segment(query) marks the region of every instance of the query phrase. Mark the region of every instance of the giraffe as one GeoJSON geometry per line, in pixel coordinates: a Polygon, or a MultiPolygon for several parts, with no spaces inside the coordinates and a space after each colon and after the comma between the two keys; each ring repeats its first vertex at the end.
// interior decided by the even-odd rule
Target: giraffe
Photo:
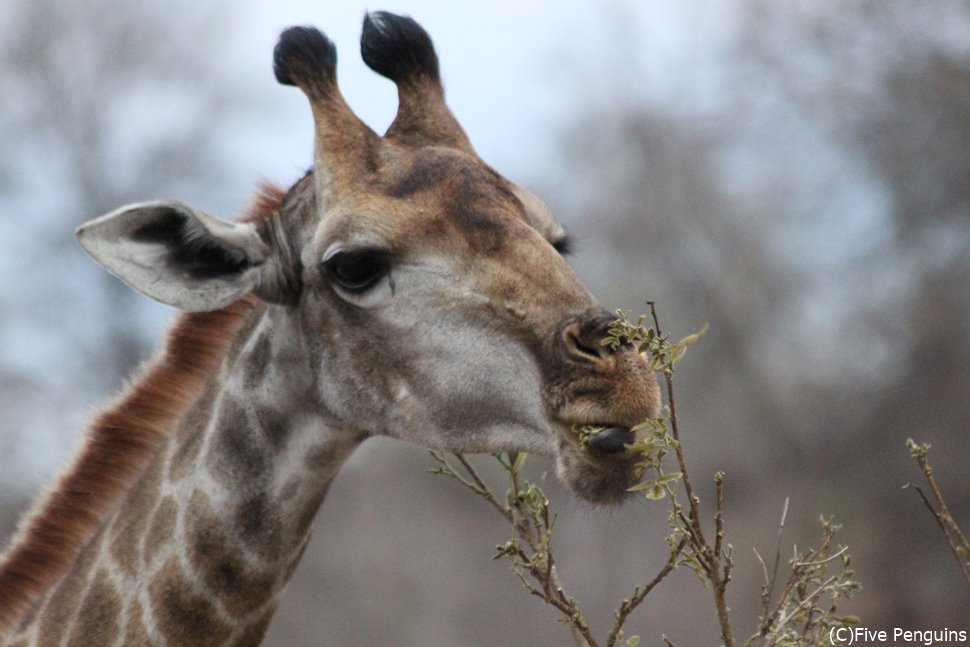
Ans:
{"type": "Polygon", "coordinates": [[[77,239],[96,262],[143,294],[181,310],[155,359],[142,368],[130,387],[90,423],[85,441],[59,479],[25,517],[0,562],[0,644],[13,645],[258,645],[310,536],[312,521],[342,463],[366,438],[382,435],[449,452],[532,452],[553,457],[558,477],[577,495],[599,505],[618,504],[635,481],[635,462],[623,446],[636,438],[630,428],[658,412],[660,397],[655,375],[634,347],[610,350],[599,343],[612,317],[599,306],[563,258],[568,239],[543,202],[483,163],[444,101],[436,52],[426,31],[411,18],[378,11],[365,15],[360,49],[367,66],[397,84],[399,112],[383,137],[358,120],[337,89],[335,46],[315,27],[285,29],[273,53],[277,81],[300,88],[309,101],[314,127],[313,166],[287,191],[264,186],[246,218],[227,222],[175,200],[128,205],[79,227],[77,239]],[[598,424],[607,428],[584,445],[571,430],[575,424],[598,424]]]}

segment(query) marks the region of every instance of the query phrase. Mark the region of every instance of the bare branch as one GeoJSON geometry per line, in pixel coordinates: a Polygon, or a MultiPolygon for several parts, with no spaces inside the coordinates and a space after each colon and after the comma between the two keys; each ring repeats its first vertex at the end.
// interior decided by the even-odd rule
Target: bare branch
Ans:
{"type": "Polygon", "coordinates": [[[902,487],[905,489],[911,487],[916,490],[921,498],[924,505],[931,513],[946,539],[951,552],[956,560],[959,567],[969,587],[970,585],[970,573],[968,570],[967,564],[961,557],[956,541],[952,535],[948,526],[941,513],[935,509],[922,489],[918,486],[909,483],[902,487]]]}
{"type": "Polygon", "coordinates": [[[654,578],[646,585],[635,589],[633,596],[628,600],[623,600],[615,618],[614,626],[608,636],[607,647],[613,647],[630,613],[638,607],[652,590],[676,568],[677,560],[685,546],[686,540],[682,538],[670,554],[666,563],[654,578]]]}

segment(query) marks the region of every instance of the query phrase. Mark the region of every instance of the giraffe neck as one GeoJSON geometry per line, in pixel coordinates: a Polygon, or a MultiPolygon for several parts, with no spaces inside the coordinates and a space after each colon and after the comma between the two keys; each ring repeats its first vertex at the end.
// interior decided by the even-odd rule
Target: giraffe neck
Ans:
{"type": "Polygon", "coordinates": [[[339,467],[364,437],[359,433],[338,430],[317,394],[316,371],[308,364],[300,322],[280,307],[257,308],[250,322],[243,326],[223,362],[207,381],[197,401],[178,422],[169,439],[60,583],[37,605],[11,644],[55,644],[66,638],[73,644],[109,644],[123,637],[125,644],[153,644],[163,637],[168,644],[258,644],[275,609],[279,595],[292,574],[309,537],[311,523],[339,467]]]}

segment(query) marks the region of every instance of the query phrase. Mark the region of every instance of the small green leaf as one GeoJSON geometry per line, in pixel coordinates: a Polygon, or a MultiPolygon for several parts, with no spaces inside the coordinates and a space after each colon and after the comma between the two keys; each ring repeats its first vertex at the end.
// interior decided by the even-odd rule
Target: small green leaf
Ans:
{"type": "Polygon", "coordinates": [[[519,452],[516,456],[515,460],[512,466],[512,472],[517,473],[521,470],[525,463],[528,455],[527,452],[519,452]]]}
{"type": "Polygon", "coordinates": [[[654,430],[662,424],[658,420],[654,419],[649,419],[632,427],[630,431],[637,432],[646,429],[654,430]]]}
{"type": "Polygon", "coordinates": [[[626,448],[632,453],[643,453],[643,454],[652,452],[657,446],[656,442],[651,438],[645,438],[643,441],[627,445],[626,448]]]}
{"type": "Polygon", "coordinates": [[[705,323],[703,327],[696,333],[687,336],[680,340],[675,346],[680,346],[685,347],[696,342],[697,341],[706,334],[709,328],[709,324],[705,323]]]}
{"type": "Polygon", "coordinates": [[[626,490],[629,492],[635,492],[644,490],[655,487],[657,484],[657,480],[652,479],[633,485],[626,490]]]}
{"type": "Polygon", "coordinates": [[[919,444],[909,437],[906,442],[907,447],[912,457],[918,460],[921,459],[925,459],[931,447],[931,444],[919,444]]]}
{"type": "Polygon", "coordinates": [[[626,647],[637,647],[640,642],[640,637],[637,635],[633,635],[628,638],[625,643],[626,647]]]}
{"type": "Polygon", "coordinates": [[[650,500],[659,500],[663,499],[666,495],[666,491],[663,486],[659,484],[656,484],[646,492],[646,498],[650,500]]]}
{"type": "Polygon", "coordinates": [[[671,347],[668,357],[669,357],[669,364],[672,365],[680,361],[679,360],[683,357],[686,352],[686,346],[678,346],[680,345],[671,347]]]}

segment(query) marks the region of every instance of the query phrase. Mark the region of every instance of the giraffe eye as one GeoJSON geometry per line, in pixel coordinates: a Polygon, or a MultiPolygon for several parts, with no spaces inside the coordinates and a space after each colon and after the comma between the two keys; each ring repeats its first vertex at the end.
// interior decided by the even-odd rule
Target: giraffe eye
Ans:
{"type": "Polygon", "coordinates": [[[388,274],[390,267],[389,258],[385,252],[377,250],[358,250],[360,251],[337,252],[321,264],[323,270],[340,288],[351,294],[358,295],[367,291],[388,274]]]}

